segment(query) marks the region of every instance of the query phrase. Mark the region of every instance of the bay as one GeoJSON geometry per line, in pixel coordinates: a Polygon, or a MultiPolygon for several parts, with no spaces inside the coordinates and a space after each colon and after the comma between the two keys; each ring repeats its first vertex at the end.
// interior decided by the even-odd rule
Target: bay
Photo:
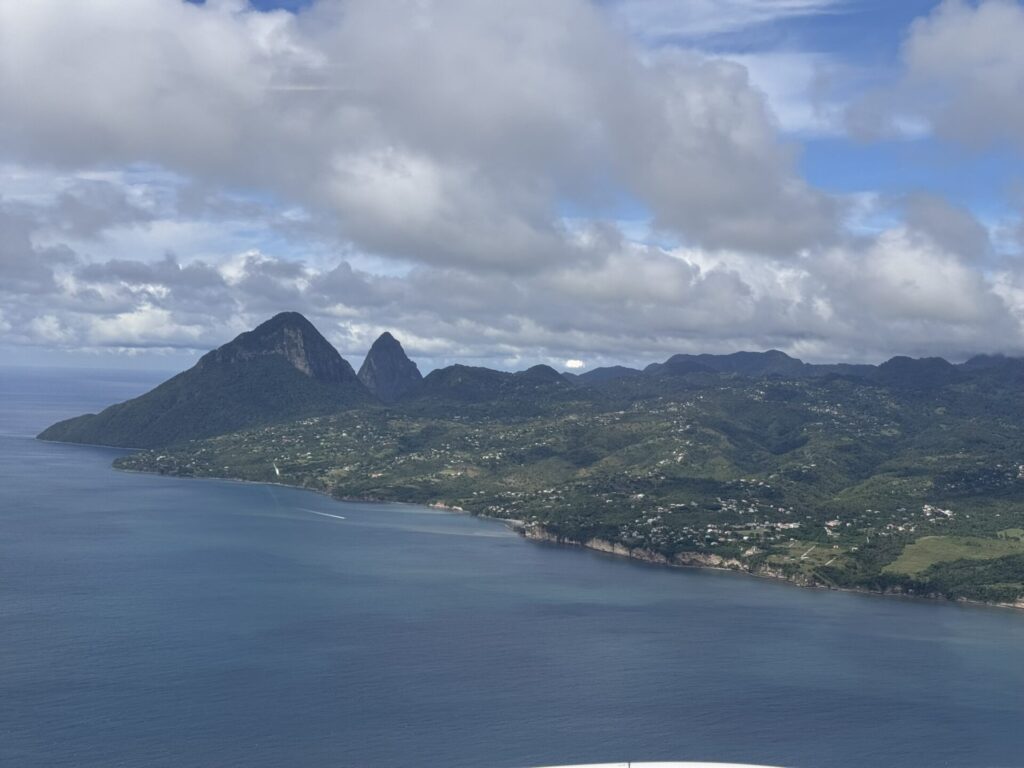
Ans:
{"type": "Polygon", "coordinates": [[[282,487],[128,474],[110,468],[117,450],[41,443],[31,436],[53,421],[138,394],[161,379],[147,372],[0,370],[0,764],[15,766],[514,766],[630,760],[716,760],[798,766],[1024,766],[1024,612],[811,590],[729,573],[672,570],[524,540],[499,523],[414,506],[342,503],[311,493],[282,487]]]}

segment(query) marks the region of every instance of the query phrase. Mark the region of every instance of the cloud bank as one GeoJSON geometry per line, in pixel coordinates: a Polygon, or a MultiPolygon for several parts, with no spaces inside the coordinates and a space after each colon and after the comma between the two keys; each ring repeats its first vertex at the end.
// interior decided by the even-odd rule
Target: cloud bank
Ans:
{"type": "MultiPolygon", "coordinates": [[[[238,0],[192,4],[171,0],[0,1],[0,162],[0,325],[6,345],[128,349],[208,347],[283,308],[307,312],[347,354],[360,354],[379,331],[391,328],[428,366],[463,358],[512,367],[531,362],[642,362],[680,351],[778,347],[817,360],[1022,349],[1023,292],[1016,265],[995,255],[988,231],[970,212],[924,195],[907,199],[902,217],[873,234],[849,231],[849,201],[816,190],[799,173],[799,148],[781,133],[778,119],[742,64],[678,46],[647,46],[623,28],[619,9],[577,0],[482,3],[465,0],[323,0],[299,14],[254,11],[238,0]]],[[[957,81],[942,66],[946,25],[1016,25],[1019,10],[997,0],[977,8],[950,2],[912,28],[905,50],[905,82],[936,81],[945,101],[919,105],[919,111],[954,138],[964,134],[950,116],[957,98],[1016,120],[1005,96],[1024,75],[1024,60],[1000,48],[1003,79],[979,95],[968,72],[985,68],[987,60],[959,50],[957,81]]],[[[824,12],[832,3],[735,4],[734,18],[824,12]]],[[[635,4],[634,14],[658,10],[649,4],[635,4]]]]}

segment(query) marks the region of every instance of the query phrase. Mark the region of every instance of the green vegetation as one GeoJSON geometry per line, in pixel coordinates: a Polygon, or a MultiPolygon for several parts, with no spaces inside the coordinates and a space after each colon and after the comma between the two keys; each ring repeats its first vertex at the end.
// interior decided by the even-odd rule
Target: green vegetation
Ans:
{"type": "Polygon", "coordinates": [[[204,356],[194,367],[174,377],[142,396],[108,408],[99,414],[88,414],[55,424],[39,435],[40,439],[143,448],[154,447],[319,413],[333,413],[349,405],[365,404],[372,399],[352,369],[306,319],[294,313],[283,313],[204,356]]]}
{"type": "Polygon", "coordinates": [[[1024,529],[1024,438],[1019,417],[1024,400],[1016,383],[990,379],[952,380],[927,391],[905,386],[906,369],[895,386],[846,377],[752,379],[728,374],[697,372],[682,376],[624,377],[589,386],[571,385],[542,371],[528,377],[463,368],[433,378],[444,383],[386,408],[380,404],[237,432],[122,458],[118,467],[189,476],[220,476],[287,483],[322,490],[338,497],[440,503],[476,513],[522,521],[528,530],[573,541],[603,539],[672,561],[714,554],[741,569],[785,577],[803,583],[1006,602],[1021,600],[1024,592],[1024,546],[1017,535],[1024,529]],[[500,387],[500,398],[485,398],[489,386],[500,387]]]}
{"type": "Polygon", "coordinates": [[[191,370],[178,375],[140,398],[113,406],[96,415],[86,415],[55,424],[40,435],[40,439],[142,448],[177,442],[186,437],[217,435],[263,423],[286,420],[313,413],[333,413],[345,406],[347,392],[306,376],[279,356],[244,361],[229,367],[216,366],[204,371],[191,370]]]}
{"type": "Polygon", "coordinates": [[[925,536],[907,545],[898,559],[886,566],[883,570],[889,573],[900,573],[915,576],[927,571],[932,565],[960,560],[981,560],[998,558],[1016,554],[1024,554],[1024,544],[1019,539],[966,537],[962,536],[925,536]]]}
{"type": "Polygon", "coordinates": [[[359,377],[302,315],[283,313],[202,358],[198,365],[136,400],[52,426],[41,438],[152,448],[116,462],[123,469],[280,482],[321,490],[337,497],[435,503],[519,522],[528,535],[583,543],[595,540],[661,562],[720,564],[812,584],[1024,604],[1024,387],[1024,360],[980,356],[958,366],[939,359],[895,358],[879,366],[812,366],[778,352],[677,356],[641,371],[615,367],[569,377],[542,365],[514,374],[456,364],[421,377],[396,340],[386,333],[375,343],[359,377]]]}

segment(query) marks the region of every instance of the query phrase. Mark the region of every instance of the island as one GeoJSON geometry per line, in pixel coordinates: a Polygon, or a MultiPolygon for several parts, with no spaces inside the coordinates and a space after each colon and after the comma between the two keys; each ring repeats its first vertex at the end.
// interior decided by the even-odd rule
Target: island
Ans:
{"type": "Polygon", "coordinates": [[[665,565],[725,568],[815,587],[848,589],[1024,607],[1024,359],[980,355],[957,365],[941,359],[894,358],[880,365],[812,365],[776,351],[710,355],[679,355],[641,370],[615,366],[573,376],[542,365],[515,373],[456,365],[422,374],[388,332],[373,345],[359,373],[298,313],[283,313],[202,358],[196,366],[137,399],[54,425],[40,439],[139,448],[114,462],[119,469],[192,477],[216,477],[289,484],[346,499],[412,502],[504,519],[529,538],[584,547],[665,565]]]}

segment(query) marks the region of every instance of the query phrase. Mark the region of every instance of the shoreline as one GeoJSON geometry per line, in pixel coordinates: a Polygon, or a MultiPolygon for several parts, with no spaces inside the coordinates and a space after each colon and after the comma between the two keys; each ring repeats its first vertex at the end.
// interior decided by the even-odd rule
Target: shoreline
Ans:
{"type": "MultiPolygon", "coordinates": [[[[317,494],[337,503],[353,503],[373,505],[397,505],[437,510],[449,514],[457,514],[504,523],[507,528],[523,536],[523,529],[526,525],[525,521],[512,518],[504,518],[481,514],[476,514],[461,507],[447,505],[440,502],[424,503],[349,496],[336,496],[325,490],[308,486],[263,480],[252,480],[223,476],[198,476],[180,475],[117,467],[112,464],[111,469],[117,472],[168,478],[191,481],[210,481],[276,487],[317,494]]],[[[64,443],[68,445],[82,445],[71,443],[64,443]]]]}
{"type": "MultiPolygon", "coordinates": [[[[630,560],[652,566],[723,571],[787,584],[799,588],[848,593],[875,597],[944,603],[954,606],[1024,611],[1024,598],[1014,603],[999,603],[947,597],[940,594],[926,595],[892,591],[888,592],[856,587],[837,587],[797,580],[767,569],[755,570],[744,567],[742,562],[734,558],[725,558],[712,553],[680,553],[671,558],[659,553],[642,548],[630,548],[620,543],[595,538],[584,541],[566,538],[552,533],[542,525],[512,518],[505,518],[475,513],[440,501],[427,503],[332,495],[329,491],[298,484],[220,476],[200,477],[121,468],[111,465],[112,470],[133,474],[161,476],[185,480],[208,480],[280,487],[319,494],[335,502],[369,504],[393,504],[439,510],[446,513],[466,515],[482,519],[498,521],[525,539],[535,543],[589,550],[596,553],[630,560]]],[[[69,445],[84,445],[76,443],[59,443],[69,445]]]]}
{"type": "Polygon", "coordinates": [[[855,594],[881,598],[898,598],[911,601],[926,601],[974,608],[979,607],[1024,611],[1024,599],[1011,603],[986,602],[961,598],[951,598],[938,594],[915,594],[897,591],[882,591],[856,587],[837,587],[797,580],[767,569],[755,570],[744,567],[741,561],[731,558],[727,559],[714,554],[683,553],[672,558],[643,548],[631,548],[619,543],[597,538],[581,541],[559,536],[538,525],[531,530],[520,521],[516,521],[523,527],[516,529],[524,538],[540,543],[587,550],[601,554],[631,560],[653,566],[683,569],[711,570],[734,573],[761,579],[784,583],[798,588],[855,594]]]}

